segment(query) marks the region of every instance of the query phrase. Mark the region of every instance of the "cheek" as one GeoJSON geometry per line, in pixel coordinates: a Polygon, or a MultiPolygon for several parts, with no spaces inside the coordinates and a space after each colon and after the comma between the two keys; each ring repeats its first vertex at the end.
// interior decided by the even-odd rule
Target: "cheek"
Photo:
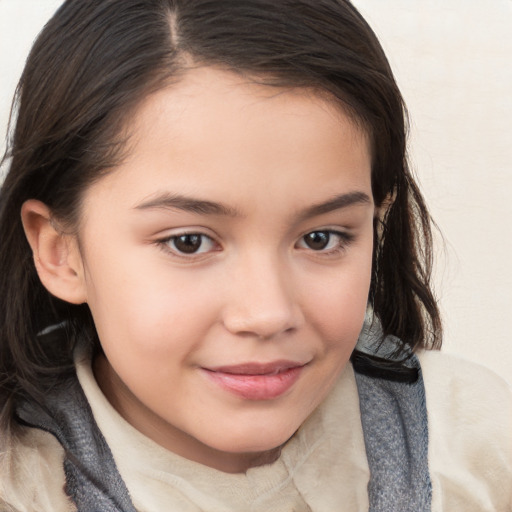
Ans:
{"type": "Polygon", "coordinates": [[[370,247],[368,251],[361,253],[350,261],[342,268],[337,269],[330,274],[309,283],[307,296],[309,316],[312,324],[321,332],[322,337],[327,345],[334,350],[341,351],[347,350],[351,352],[356,342],[364,320],[368,301],[368,296],[371,278],[371,270],[372,260],[370,247]]]}
{"type": "Polygon", "coordinates": [[[141,358],[147,358],[168,353],[178,354],[182,350],[191,350],[217,316],[217,309],[216,299],[211,286],[199,286],[188,273],[171,272],[169,268],[159,262],[149,266],[135,259],[116,265],[91,265],[91,271],[89,276],[88,301],[102,345],[107,350],[128,349],[141,358]]]}

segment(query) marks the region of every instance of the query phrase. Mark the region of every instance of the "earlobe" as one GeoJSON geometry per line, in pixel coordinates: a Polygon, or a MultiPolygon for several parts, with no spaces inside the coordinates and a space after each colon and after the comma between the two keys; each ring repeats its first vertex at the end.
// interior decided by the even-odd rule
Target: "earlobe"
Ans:
{"type": "Polygon", "coordinates": [[[42,283],[51,294],[65,301],[75,304],[85,303],[87,299],[82,260],[77,242],[76,237],[65,233],[53,222],[50,209],[43,203],[37,200],[31,199],[24,203],[21,210],[22,221],[26,236],[33,253],[34,261],[37,272],[42,283]]]}

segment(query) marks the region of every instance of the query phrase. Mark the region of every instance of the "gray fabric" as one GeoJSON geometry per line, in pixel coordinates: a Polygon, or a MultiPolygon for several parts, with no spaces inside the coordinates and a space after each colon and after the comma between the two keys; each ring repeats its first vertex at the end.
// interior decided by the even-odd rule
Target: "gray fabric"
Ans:
{"type": "Polygon", "coordinates": [[[65,382],[64,386],[55,389],[48,394],[44,406],[30,402],[24,402],[17,407],[16,412],[17,418],[20,423],[47,431],[55,436],[66,451],[64,467],[66,478],[66,491],[76,504],[79,512],[136,512],[131,502],[128,491],[117,469],[111,452],[103,436],[96,425],[89,405],[76,376],[65,382]]]}
{"type": "MultiPolygon", "coordinates": [[[[407,363],[418,368],[418,377],[414,383],[403,383],[375,377],[355,372],[360,400],[361,418],[370,472],[369,493],[370,512],[430,512],[431,486],[427,463],[428,442],[427,419],[424,388],[419,362],[412,354],[407,363]]],[[[130,499],[128,491],[116,467],[111,451],[95,422],[89,405],[77,378],[74,374],[65,383],[48,394],[46,403],[42,405],[26,401],[17,407],[17,419],[25,425],[51,432],[66,450],[65,470],[67,482],[66,490],[77,506],[78,512],[136,512],[130,499]]],[[[358,349],[371,353],[372,335],[363,330],[363,335],[358,344],[358,349]]],[[[388,355],[394,344],[391,336],[379,345],[388,355]]]]}
{"type": "MultiPolygon", "coordinates": [[[[356,380],[359,394],[362,424],[370,473],[370,480],[368,488],[369,500],[369,512],[427,512],[431,511],[431,496],[432,492],[428,466],[428,445],[427,414],[423,379],[420,371],[416,382],[412,384],[389,381],[356,373],[356,380]]],[[[419,368],[419,362],[413,355],[407,362],[419,368]]]]}

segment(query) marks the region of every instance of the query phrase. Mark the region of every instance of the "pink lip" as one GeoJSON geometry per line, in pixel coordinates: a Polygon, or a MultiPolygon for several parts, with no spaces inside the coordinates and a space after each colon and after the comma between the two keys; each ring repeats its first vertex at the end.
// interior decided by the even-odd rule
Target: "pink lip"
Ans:
{"type": "Polygon", "coordinates": [[[203,369],[207,377],[222,388],[242,398],[249,400],[269,400],[277,398],[289,390],[298,379],[304,367],[303,364],[287,361],[278,361],[264,364],[256,363],[246,363],[239,365],[203,369]]]}

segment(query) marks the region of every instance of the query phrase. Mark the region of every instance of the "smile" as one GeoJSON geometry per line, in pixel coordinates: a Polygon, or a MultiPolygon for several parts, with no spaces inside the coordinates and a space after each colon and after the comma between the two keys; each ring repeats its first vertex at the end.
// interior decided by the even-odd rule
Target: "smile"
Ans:
{"type": "Polygon", "coordinates": [[[220,367],[212,369],[203,369],[207,377],[217,385],[223,389],[241,398],[248,400],[269,400],[277,398],[285,393],[292,387],[299,378],[305,365],[291,362],[281,361],[266,364],[250,363],[233,366],[220,367]]]}

